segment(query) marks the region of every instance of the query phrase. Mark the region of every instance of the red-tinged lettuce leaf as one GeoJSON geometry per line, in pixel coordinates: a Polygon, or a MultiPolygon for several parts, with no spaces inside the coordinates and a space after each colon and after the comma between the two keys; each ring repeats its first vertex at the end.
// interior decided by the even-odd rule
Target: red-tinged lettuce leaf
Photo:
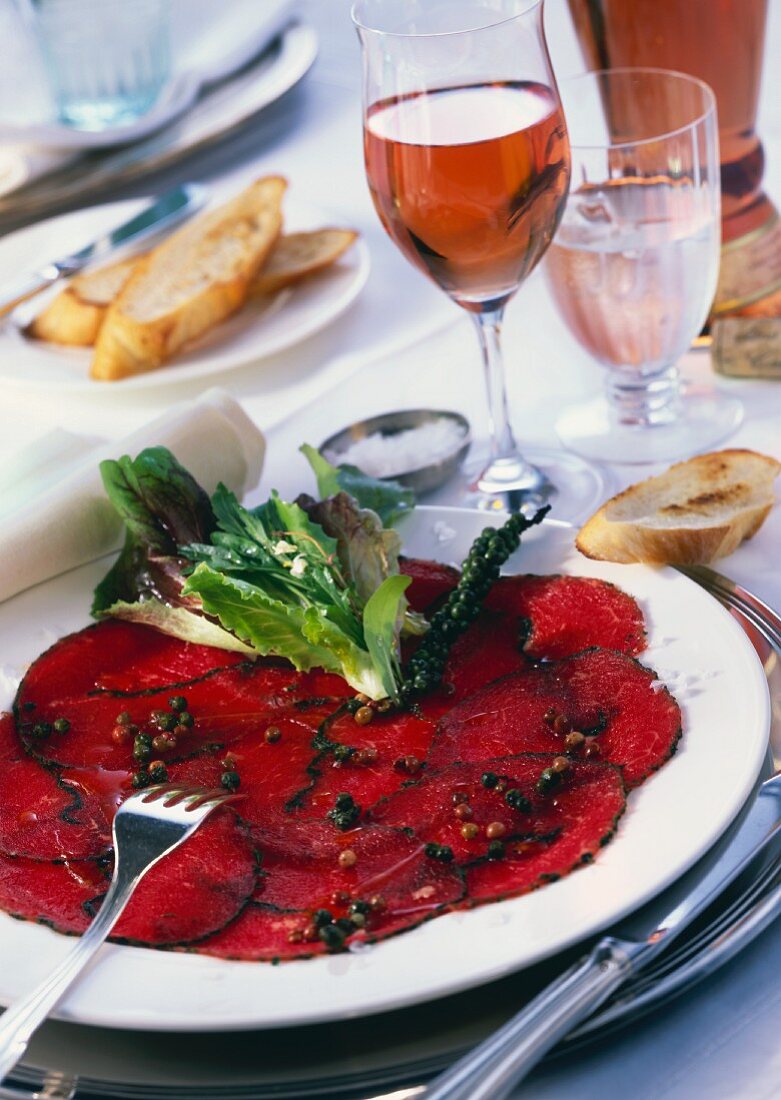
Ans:
{"type": "Polygon", "coordinates": [[[178,555],[178,547],[184,543],[207,541],[215,527],[215,518],[208,496],[189,473],[165,447],[144,449],[134,460],[128,456],[102,462],[99,468],[107,494],[126,527],[125,544],[117,560],[95,590],[92,607],[93,616],[111,614],[110,608],[118,602],[132,604],[144,598],[154,597],[167,603],[180,604],[184,562],[178,555]]]}
{"type": "Polygon", "coordinates": [[[216,622],[202,614],[182,606],[171,606],[154,597],[132,603],[118,601],[106,609],[105,616],[149,626],[183,641],[243,654],[248,657],[257,657],[257,651],[243,642],[234,634],[226,630],[216,622]]]}

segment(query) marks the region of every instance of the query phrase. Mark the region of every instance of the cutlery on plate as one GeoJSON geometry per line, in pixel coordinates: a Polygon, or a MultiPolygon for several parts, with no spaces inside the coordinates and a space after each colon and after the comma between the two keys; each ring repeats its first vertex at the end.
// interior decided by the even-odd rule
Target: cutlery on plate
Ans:
{"type": "MultiPolygon", "coordinates": [[[[613,992],[655,960],[781,833],[781,772],[762,783],[755,801],[737,832],[725,843],[719,859],[693,885],[691,872],[643,910],[620,923],[610,936],[601,938],[591,952],[542,992],[505,1025],[434,1081],[425,1091],[426,1100],[502,1100],[547,1051],[604,1003],[613,992]]],[[[781,618],[759,598],[713,571],[699,567],[680,569],[727,605],[738,609],[778,652],[781,645],[781,618]]],[[[724,937],[733,936],[731,954],[765,927],[781,909],[781,890],[776,886],[746,914],[742,912],[724,937]]]]}
{"type": "Polygon", "coordinates": [[[166,855],[187,840],[212,811],[237,797],[223,790],[162,785],[148,788],[131,795],[118,809],[112,826],[115,863],[112,879],[99,911],[88,929],[58,966],[38,987],[7,1010],[0,1019],[0,1083],[23,1055],[34,1032],[44,1021],[99,949],[124,910],[141,878],[166,855]]]}
{"type": "Polygon", "coordinates": [[[106,259],[121,247],[139,244],[151,236],[171,228],[191,215],[203,205],[206,195],[205,189],[197,185],[187,184],[175,188],[161,195],[132,218],[111,230],[106,231],[94,241],[76,252],[49,262],[32,274],[23,276],[16,282],[0,287],[0,317],[7,315],[17,306],[63,278],[71,277],[90,263],[106,259]]]}
{"type": "Polygon", "coordinates": [[[704,588],[721,602],[729,607],[735,607],[766,639],[777,651],[781,649],[781,617],[759,597],[725,576],[703,565],[685,566],[681,565],[676,567],[679,571],[704,588]]]}
{"type": "Polygon", "coordinates": [[[610,936],[602,937],[590,953],[539,994],[511,1020],[432,1083],[425,1093],[427,1100],[501,1100],[550,1048],[607,1000],[611,994],[653,960],[704,911],[781,831],[781,772],[761,784],[755,803],[747,814],[741,829],[726,844],[719,861],[692,887],[688,877],[663,893],[656,903],[620,923],[610,936]]]}

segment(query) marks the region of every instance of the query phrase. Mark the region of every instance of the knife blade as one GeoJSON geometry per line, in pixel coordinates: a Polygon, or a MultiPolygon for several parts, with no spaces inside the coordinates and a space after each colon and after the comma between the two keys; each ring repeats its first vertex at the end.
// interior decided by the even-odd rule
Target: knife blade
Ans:
{"type": "Polygon", "coordinates": [[[173,227],[199,209],[205,201],[207,191],[199,185],[187,184],[177,187],[161,195],[129,220],[105,232],[89,244],[79,250],[47,263],[37,271],[20,279],[16,283],[0,287],[0,317],[5,316],[20,304],[63,278],[71,277],[89,264],[107,258],[119,249],[132,245],[138,245],[151,236],[173,227]]]}
{"type": "Polygon", "coordinates": [[[619,923],[609,936],[602,937],[590,953],[543,991],[494,1034],[439,1077],[424,1092],[426,1100],[501,1100],[551,1047],[600,1006],[623,982],[647,965],[715,901],[720,895],[781,833],[781,771],[762,784],[740,827],[729,837],[720,842],[718,854],[704,875],[695,868],[643,909],[619,923]]]}

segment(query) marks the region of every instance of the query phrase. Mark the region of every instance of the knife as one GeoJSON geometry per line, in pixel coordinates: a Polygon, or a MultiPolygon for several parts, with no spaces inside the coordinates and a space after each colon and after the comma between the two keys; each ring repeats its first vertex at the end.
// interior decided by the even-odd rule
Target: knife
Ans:
{"type": "Polygon", "coordinates": [[[17,283],[0,288],[0,317],[6,316],[18,305],[60,280],[72,276],[89,264],[106,258],[120,248],[132,244],[137,245],[152,235],[174,226],[192,214],[203,205],[206,195],[205,189],[197,185],[187,184],[175,188],[160,196],[129,220],[102,235],[82,249],[46,264],[33,274],[22,277],[17,283]]]}
{"type": "Polygon", "coordinates": [[[619,923],[610,935],[601,938],[591,952],[558,978],[501,1028],[436,1079],[423,1093],[424,1100],[501,1100],[555,1044],[596,1009],[627,980],[647,965],[696,919],[781,832],[781,771],[760,786],[756,799],[737,831],[719,844],[721,851],[708,872],[699,877],[697,867],[636,914],[619,923]]]}

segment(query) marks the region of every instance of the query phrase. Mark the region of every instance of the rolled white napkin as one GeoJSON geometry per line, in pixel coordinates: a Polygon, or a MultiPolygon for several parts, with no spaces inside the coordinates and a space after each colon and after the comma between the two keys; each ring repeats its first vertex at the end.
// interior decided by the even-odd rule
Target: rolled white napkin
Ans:
{"type": "Polygon", "coordinates": [[[159,417],[120,440],[92,451],[64,480],[36,495],[28,504],[4,519],[0,534],[0,602],[29,587],[95,559],[120,546],[123,537],[122,524],[104,491],[98,465],[102,460],[128,454],[134,456],[146,447],[164,444],[210,493],[220,481],[241,496],[258,483],[265,453],[265,440],[259,429],[230,395],[219,389],[209,390],[193,401],[178,404],[159,417]]]}

